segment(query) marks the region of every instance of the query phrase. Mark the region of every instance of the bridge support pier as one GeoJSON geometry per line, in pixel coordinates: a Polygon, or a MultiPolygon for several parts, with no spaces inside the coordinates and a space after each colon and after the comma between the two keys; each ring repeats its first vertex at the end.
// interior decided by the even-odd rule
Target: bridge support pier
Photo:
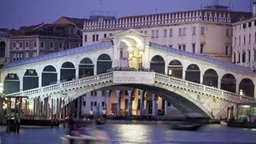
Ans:
{"type": "Polygon", "coordinates": [[[132,115],[132,93],[129,89],[128,91],[129,100],[128,107],[128,117],[131,117],[132,115]]]}
{"type": "Polygon", "coordinates": [[[116,105],[116,112],[115,116],[118,117],[120,116],[120,96],[121,98],[120,94],[120,90],[116,90],[116,92],[115,90],[117,98],[116,102],[117,100],[116,105]]]}
{"type": "Polygon", "coordinates": [[[152,94],[152,116],[155,118],[157,115],[158,108],[157,104],[156,100],[157,102],[157,96],[154,94],[152,94]]]}
{"type": "Polygon", "coordinates": [[[142,117],[144,114],[144,99],[143,90],[140,90],[140,116],[142,117]]]}

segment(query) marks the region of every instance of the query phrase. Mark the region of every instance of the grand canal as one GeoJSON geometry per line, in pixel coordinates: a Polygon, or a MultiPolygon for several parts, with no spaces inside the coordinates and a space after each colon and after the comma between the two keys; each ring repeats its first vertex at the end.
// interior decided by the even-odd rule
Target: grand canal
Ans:
{"type": "MultiPolygon", "coordinates": [[[[99,128],[106,131],[111,140],[110,144],[256,144],[256,129],[232,128],[226,127],[225,125],[213,124],[206,125],[200,129],[196,131],[173,130],[169,128],[169,122],[137,121],[111,121],[106,124],[99,126],[99,128]]],[[[60,137],[67,133],[67,130],[60,126],[59,128],[40,127],[36,127],[22,128],[19,134],[15,133],[6,134],[6,144],[62,144],[60,137]]]]}

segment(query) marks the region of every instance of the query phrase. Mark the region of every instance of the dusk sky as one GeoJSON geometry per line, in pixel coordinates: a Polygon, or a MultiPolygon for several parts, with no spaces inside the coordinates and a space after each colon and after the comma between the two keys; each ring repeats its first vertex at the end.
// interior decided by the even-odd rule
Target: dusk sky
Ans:
{"type": "Polygon", "coordinates": [[[238,11],[244,11],[248,12],[251,11],[251,2],[254,0],[0,0],[0,28],[13,28],[17,29],[21,26],[25,26],[38,24],[43,22],[46,23],[51,23],[58,19],[59,17],[64,16],[82,18],[87,18],[91,15],[93,11],[97,11],[101,10],[108,11],[117,17],[125,16],[149,14],[167,12],[172,12],[193,10],[197,10],[204,6],[213,4],[214,1],[219,1],[220,5],[230,6],[230,1],[233,10],[238,11]]]}

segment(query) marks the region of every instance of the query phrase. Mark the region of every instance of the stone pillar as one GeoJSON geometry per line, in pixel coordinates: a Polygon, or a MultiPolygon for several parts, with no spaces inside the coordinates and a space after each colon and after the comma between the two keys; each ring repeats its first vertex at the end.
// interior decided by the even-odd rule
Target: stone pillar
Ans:
{"type": "Polygon", "coordinates": [[[129,101],[128,104],[128,116],[131,117],[132,115],[132,91],[128,90],[129,101]]]}
{"type": "Polygon", "coordinates": [[[120,94],[120,90],[116,90],[115,92],[116,92],[117,101],[116,106],[116,115],[115,113],[116,117],[120,116],[120,101],[121,97],[120,94]]]}
{"type": "Polygon", "coordinates": [[[32,113],[33,111],[33,118],[36,114],[36,104],[37,98],[34,98],[33,104],[33,108],[32,113]]]}
{"type": "Polygon", "coordinates": [[[158,107],[157,109],[156,95],[154,94],[152,94],[152,116],[156,117],[157,115],[157,111],[158,107]]]}
{"type": "Polygon", "coordinates": [[[143,116],[144,114],[144,99],[143,90],[140,90],[140,116],[143,116]]]}
{"type": "Polygon", "coordinates": [[[55,117],[58,121],[59,117],[59,98],[57,98],[56,101],[56,108],[55,106],[56,110],[55,116],[56,115],[55,117]]]}
{"type": "Polygon", "coordinates": [[[220,89],[221,89],[221,81],[222,77],[220,76],[218,76],[218,83],[217,88],[220,89]]]}
{"type": "Polygon", "coordinates": [[[80,114],[81,104],[81,100],[79,96],[77,99],[77,107],[76,116],[78,120],[80,118],[80,114]]]}
{"type": "Polygon", "coordinates": [[[168,107],[168,103],[165,99],[164,104],[165,102],[164,109],[164,115],[167,116],[168,107]]]}

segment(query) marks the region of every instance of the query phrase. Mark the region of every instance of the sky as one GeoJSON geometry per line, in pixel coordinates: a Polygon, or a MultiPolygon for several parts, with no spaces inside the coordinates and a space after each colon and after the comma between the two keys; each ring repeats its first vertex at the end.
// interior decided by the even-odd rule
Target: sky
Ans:
{"type": "Polygon", "coordinates": [[[19,27],[24,26],[34,25],[42,23],[51,23],[53,22],[62,16],[74,17],[79,18],[87,18],[92,15],[94,11],[99,11],[101,10],[106,11],[113,15],[117,17],[149,14],[169,12],[173,12],[193,10],[198,10],[207,5],[210,5],[216,2],[221,5],[230,6],[233,10],[237,11],[241,11],[250,12],[252,8],[251,4],[253,0],[0,0],[0,28],[18,29],[19,27]]]}

